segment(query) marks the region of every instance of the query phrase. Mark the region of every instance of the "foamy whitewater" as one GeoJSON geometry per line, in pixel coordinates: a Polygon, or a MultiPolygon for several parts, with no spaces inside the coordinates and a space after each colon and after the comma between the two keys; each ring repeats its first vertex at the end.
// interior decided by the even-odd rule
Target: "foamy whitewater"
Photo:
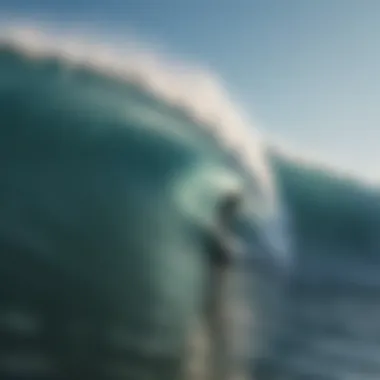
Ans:
{"type": "MultiPolygon", "coordinates": [[[[378,360],[380,352],[380,262],[379,257],[380,193],[374,188],[325,168],[306,164],[269,147],[265,140],[230,100],[227,92],[214,75],[182,64],[168,62],[159,55],[133,45],[121,48],[98,43],[80,43],[80,37],[62,33],[42,32],[36,28],[22,28],[12,25],[3,28],[0,41],[0,56],[5,47],[12,46],[29,59],[37,61],[50,58],[70,69],[79,66],[105,77],[118,78],[127,85],[132,84],[137,91],[136,99],[147,94],[153,97],[143,106],[132,96],[124,111],[138,123],[143,120],[144,124],[189,145],[208,144],[216,151],[226,152],[228,159],[252,180],[252,196],[244,207],[259,220],[260,227],[271,253],[270,260],[279,265],[265,266],[258,258],[245,257],[239,268],[241,278],[252,280],[253,285],[241,291],[243,302],[251,298],[254,306],[247,310],[239,303],[240,314],[248,313],[255,327],[253,335],[250,326],[241,336],[249,339],[251,368],[255,380],[296,379],[379,379],[380,367],[378,360]],[[196,133],[187,133],[180,125],[185,120],[196,133]],[[284,288],[290,273],[290,288],[284,288]]],[[[211,207],[207,198],[201,206],[194,202],[200,197],[187,182],[200,184],[206,188],[217,182],[216,191],[238,192],[240,184],[229,180],[228,175],[221,175],[206,167],[186,177],[185,183],[180,181],[175,193],[187,214],[205,225],[209,224],[207,207],[211,207]]],[[[118,99],[101,99],[105,102],[117,103],[118,99]]],[[[240,356],[248,356],[244,349],[240,356]]]]}

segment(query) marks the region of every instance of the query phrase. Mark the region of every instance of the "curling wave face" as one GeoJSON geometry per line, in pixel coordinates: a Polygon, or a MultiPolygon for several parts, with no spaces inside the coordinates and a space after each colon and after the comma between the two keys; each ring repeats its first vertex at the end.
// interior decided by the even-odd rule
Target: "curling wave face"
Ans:
{"type": "MultiPolygon", "coordinates": [[[[284,270],[289,262],[286,227],[277,192],[260,145],[230,104],[219,94],[200,99],[194,91],[188,99],[179,78],[150,61],[148,65],[136,65],[135,59],[105,59],[51,40],[25,34],[4,34],[0,42],[0,156],[3,163],[0,170],[2,214],[0,222],[3,245],[1,259],[1,286],[5,291],[0,303],[1,315],[23,315],[25,319],[38,321],[39,328],[31,328],[26,346],[22,329],[7,322],[3,330],[7,337],[0,343],[12,348],[3,360],[0,370],[8,376],[24,374],[65,378],[182,379],[184,363],[188,362],[187,344],[195,320],[204,314],[210,289],[222,282],[210,283],[210,273],[221,268],[217,256],[220,249],[232,257],[234,278],[249,280],[253,274],[239,269],[246,262],[258,271],[259,265],[284,270]],[[220,224],[219,211],[231,197],[239,200],[226,225],[220,224]]],[[[231,330],[214,367],[222,364],[221,357],[234,362],[221,375],[228,379],[230,367],[246,367],[243,358],[260,357],[266,337],[260,335],[261,328],[249,335],[251,320],[245,323],[238,321],[236,309],[230,324],[221,330],[231,330]],[[242,348],[240,338],[249,334],[248,347],[242,348]],[[253,341],[260,343],[255,354],[251,347],[253,341]]],[[[229,305],[239,299],[248,306],[250,318],[265,304],[253,300],[252,283],[244,291],[234,283],[220,302],[229,305]]],[[[201,85],[199,97],[206,96],[201,85]]],[[[271,299],[278,299],[278,290],[271,299]]]]}

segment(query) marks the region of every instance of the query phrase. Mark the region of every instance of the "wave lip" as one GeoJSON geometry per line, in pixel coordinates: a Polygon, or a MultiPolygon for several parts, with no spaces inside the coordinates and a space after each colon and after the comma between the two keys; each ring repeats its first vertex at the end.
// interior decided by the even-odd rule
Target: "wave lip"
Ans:
{"type": "Polygon", "coordinates": [[[25,27],[9,23],[0,29],[0,44],[14,47],[24,54],[35,59],[40,59],[52,57],[59,57],[70,65],[74,64],[87,66],[104,74],[114,76],[120,79],[137,83],[146,90],[156,95],[171,105],[179,108],[201,126],[208,129],[221,144],[238,156],[241,163],[256,176],[260,176],[260,185],[265,187],[263,192],[269,195],[274,192],[273,179],[263,157],[263,150],[262,139],[256,128],[252,128],[243,113],[230,99],[226,91],[218,79],[210,72],[177,62],[172,63],[165,59],[157,53],[153,53],[145,48],[126,42],[126,46],[110,47],[107,43],[92,42],[91,37],[82,38],[78,35],[73,36],[62,31],[54,33],[49,30],[45,31],[36,27],[25,27]]]}

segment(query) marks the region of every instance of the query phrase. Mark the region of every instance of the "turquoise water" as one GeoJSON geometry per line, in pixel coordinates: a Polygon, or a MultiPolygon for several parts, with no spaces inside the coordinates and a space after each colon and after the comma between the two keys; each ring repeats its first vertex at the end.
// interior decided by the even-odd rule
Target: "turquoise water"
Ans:
{"type": "MultiPolygon", "coordinates": [[[[197,320],[207,313],[215,333],[218,368],[225,363],[227,369],[236,360],[246,367],[245,360],[257,355],[248,350],[251,341],[244,348],[237,338],[249,335],[250,326],[237,323],[234,316],[239,310],[233,310],[231,329],[218,326],[221,313],[215,313],[213,306],[218,307],[219,285],[212,285],[227,261],[241,263],[241,258],[250,256],[270,269],[284,270],[286,247],[281,249],[284,239],[274,184],[270,178],[269,167],[260,162],[259,152],[253,156],[258,160],[246,162],[225,146],[212,129],[186,110],[130,78],[71,61],[57,54],[31,56],[23,49],[7,43],[0,45],[0,154],[5,165],[1,167],[1,228],[3,241],[1,279],[4,293],[0,300],[0,315],[20,315],[24,319],[38,319],[41,327],[29,336],[28,351],[24,352],[24,343],[13,343],[17,328],[4,328],[3,348],[15,347],[0,360],[7,376],[16,376],[23,366],[29,374],[53,376],[50,372],[56,370],[70,376],[136,379],[148,376],[155,379],[175,380],[179,378],[182,364],[188,360],[187,342],[195,330],[197,320]],[[39,348],[45,364],[31,368],[30,350],[39,348]],[[227,220],[219,213],[231,199],[237,201],[227,220]],[[238,351],[231,358],[229,345],[238,351]],[[225,332],[228,345],[222,343],[225,332]]],[[[220,305],[231,304],[238,292],[243,303],[265,308],[250,292],[240,292],[232,286],[220,305]]],[[[256,329],[253,339],[263,345],[269,334],[263,329],[256,329]]]]}
{"type": "MultiPolygon", "coordinates": [[[[150,356],[169,363],[166,368],[152,367],[158,379],[175,380],[191,317],[200,312],[207,268],[207,246],[218,220],[217,209],[226,197],[237,194],[243,201],[235,225],[217,237],[226,246],[236,238],[246,248],[244,257],[238,263],[239,275],[249,283],[238,295],[249,308],[252,321],[245,322],[243,335],[248,336],[250,353],[244,349],[238,354],[250,360],[256,373],[256,379],[372,379],[380,376],[377,354],[380,346],[379,312],[377,306],[380,295],[380,272],[378,228],[380,224],[380,196],[374,188],[324,169],[316,169],[270,151],[267,159],[257,155],[264,163],[243,166],[244,156],[217,139],[218,133],[207,127],[188,110],[151,91],[138,81],[126,80],[82,66],[74,68],[59,56],[33,60],[9,46],[0,45],[0,109],[1,125],[0,158],[5,163],[0,169],[3,250],[1,272],[4,289],[12,289],[3,299],[1,308],[21,307],[29,313],[46,310],[54,316],[57,327],[62,316],[77,325],[71,342],[68,337],[61,355],[67,355],[70,370],[75,371],[70,354],[79,333],[91,321],[91,330],[85,333],[101,346],[100,331],[113,330],[124,336],[128,352],[148,350],[150,356]],[[80,321],[70,307],[73,302],[80,310],[80,321]],[[278,194],[289,213],[284,216],[278,194]],[[63,306],[56,310],[58,295],[63,306]],[[152,340],[145,340],[147,330],[152,340]]],[[[66,335],[63,330],[50,340],[56,343],[66,335]]],[[[104,357],[100,350],[92,361],[101,364],[104,357]]],[[[96,373],[99,368],[84,367],[83,374],[96,373]]]]}
{"type": "Polygon", "coordinates": [[[289,292],[289,303],[286,315],[286,321],[274,360],[269,366],[275,369],[274,379],[364,379],[377,379],[380,375],[380,311],[379,307],[380,291],[380,268],[378,236],[380,223],[380,193],[378,189],[359,180],[334,171],[305,165],[279,156],[273,156],[273,163],[295,222],[296,250],[297,261],[289,292]]]}

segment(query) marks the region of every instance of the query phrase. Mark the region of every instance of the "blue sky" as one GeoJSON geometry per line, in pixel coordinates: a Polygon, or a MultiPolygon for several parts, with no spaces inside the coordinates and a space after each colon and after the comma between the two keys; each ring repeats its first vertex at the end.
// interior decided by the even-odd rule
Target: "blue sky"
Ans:
{"type": "Polygon", "coordinates": [[[378,165],[380,159],[380,0],[137,0],[133,1],[123,0],[0,0],[0,12],[43,16],[50,20],[87,21],[99,23],[102,29],[116,33],[131,29],[144,38],[157,40],[177,55],[202,63],[216,70],[226,81],[230,90],[247,112],[260,121],[261,128],[307,153],[318,155],[333,163],[380,180],[378,165]]]}

